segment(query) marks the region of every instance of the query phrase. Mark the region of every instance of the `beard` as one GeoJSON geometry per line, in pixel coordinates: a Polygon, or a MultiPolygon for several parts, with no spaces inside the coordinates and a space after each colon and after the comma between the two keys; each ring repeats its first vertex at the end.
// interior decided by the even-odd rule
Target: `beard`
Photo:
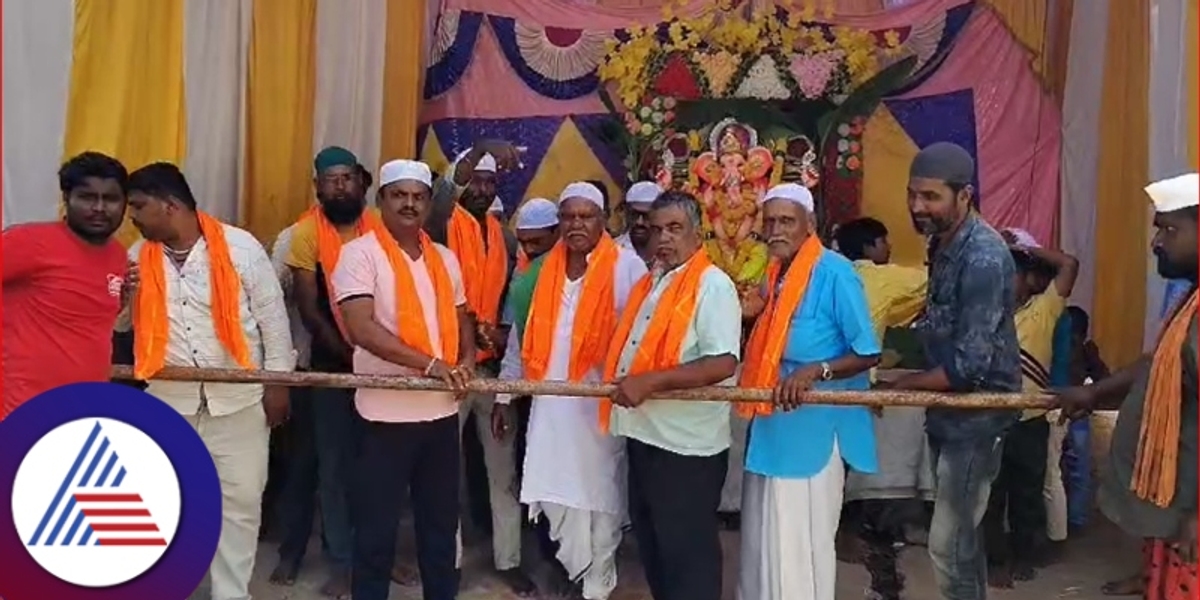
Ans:
{"type": "Polygon", "coordinates": [[[949,231],[953,226],[953,220],[949,220],[929,215],[923,215],[919,216],[910,214],[911,219],[915,230],[920,234],[926,236],[935,236],[949,231]]]}
{"type": "Polygon", "coordinates": [[[1158,274],[1165,279],[1183,279],[1195,281],[1197,274],[1197,266],[1195,258],[1187,263],[1183,262],[1173,261],[1163,250],[1157,249],[1153,251],[1156,257],[1156,265],[1158,274]]]}
{"type": "Polygon", "coordinates": [[[365,209],[365,205],[362,199],[338,199],[336,200],[325,200],[321,202],[321,208],[322,212],[330,222],[336,225],[348,225],[356,222],[361,216],[365,209]]]}

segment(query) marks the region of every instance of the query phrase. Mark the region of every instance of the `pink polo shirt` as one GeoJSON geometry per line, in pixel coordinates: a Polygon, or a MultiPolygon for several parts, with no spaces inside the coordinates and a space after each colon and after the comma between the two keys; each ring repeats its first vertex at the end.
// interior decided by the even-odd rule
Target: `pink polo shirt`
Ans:
{"type": "MultiPolygon", "coordinates": [[[[374,297],[374,321],[393,334],[398,333],[395,276],[380,242],[372,232],[344,245],[331,279],[334,299],[339,302],[348,297],[368,295],[374,297]]],[[[458,406],[452,394],[444,392],[427,392],[374,389],[358,389],[356,393],[356,409],[366,420],[384,422],[411,422],[430,421],[458,414],[458,406]]],[[[440,352],[441,345],[437,314],[437,302],[449,300],[436,298],[432,281],[428,273],[424,257],[414,260],[402,252],[414,281],[417,297],[404,300],[420,302],[432,345],[440,352]]],[[[360,374],[419,376],[422,372],[386,361],[357,346],[353,358],[354,372],[360,374]]],[[[455,307],[466,303],[459,263],[451,251],[440,244],[435,245],[452,279],[455,307]]]]}

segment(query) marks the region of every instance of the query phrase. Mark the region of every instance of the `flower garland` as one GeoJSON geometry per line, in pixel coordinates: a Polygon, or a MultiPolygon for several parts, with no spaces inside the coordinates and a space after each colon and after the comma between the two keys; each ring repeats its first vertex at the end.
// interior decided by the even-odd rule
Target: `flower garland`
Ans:
{"type": "Polygon", "coordinates": [[[856,117],[848,123],[842,123],[837,128],[837,137],[836,146],[837,152],[836,167],[840,176],[858,178],[862,176],[863,154],[862,135],[865,128],[865,119],[861,117],[856,117]]]}

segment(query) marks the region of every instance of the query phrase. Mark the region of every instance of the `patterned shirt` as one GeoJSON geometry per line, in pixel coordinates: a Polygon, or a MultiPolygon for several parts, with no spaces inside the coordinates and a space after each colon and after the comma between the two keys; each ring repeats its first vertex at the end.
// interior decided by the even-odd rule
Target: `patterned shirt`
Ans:
{"type": "MultiPolygon", "coordinates": [[[[954,392],[992,391],[997,392],[1021,391],[1020,350],[1014,322],[1015,298],[1013,283],[1015,268],[1009,249],[1000,234],[973,212],[946,246],[932,257],[926,316],[920,326],[926,354],[931,366],[944,368],[954,392]]],[[[968,409],[930,408],[927,412],[927,431],[931,437],[944,441],[968,440],[998,435],[1015,421],[1020,411],[1001,409],[968,409]]]]}

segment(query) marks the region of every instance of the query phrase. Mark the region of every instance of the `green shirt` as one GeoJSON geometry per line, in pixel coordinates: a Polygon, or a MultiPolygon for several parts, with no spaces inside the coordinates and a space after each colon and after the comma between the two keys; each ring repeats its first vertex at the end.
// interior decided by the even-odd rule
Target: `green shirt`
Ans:
{"type": "MultiPolygon", "coordinates": [[[[707,402],[657,399],[648,401],[634,409],[614,407],[611,423],[611,434],[628,437],[682,455],[711,456],[728,449],[730,445],[730,405],[725,402],[707,402]]],[[[731,279],[717,267],[710,267],[701,277],[695,311],[680,352],[680,365],[706,357],[725,355],[739,357],[742,328],[741,311],[738,293],[731,279]]],[[[655,309],[669,283],[680,272],[678,268],[664,274],[651,275],[657,278],[650,293],[636,315],[635,323],[619,359],[616,375],[623,378],[627,373],[655,309]]],[[[736,381],[731,377],[721,385],[733,385],[736,381]]]]}

